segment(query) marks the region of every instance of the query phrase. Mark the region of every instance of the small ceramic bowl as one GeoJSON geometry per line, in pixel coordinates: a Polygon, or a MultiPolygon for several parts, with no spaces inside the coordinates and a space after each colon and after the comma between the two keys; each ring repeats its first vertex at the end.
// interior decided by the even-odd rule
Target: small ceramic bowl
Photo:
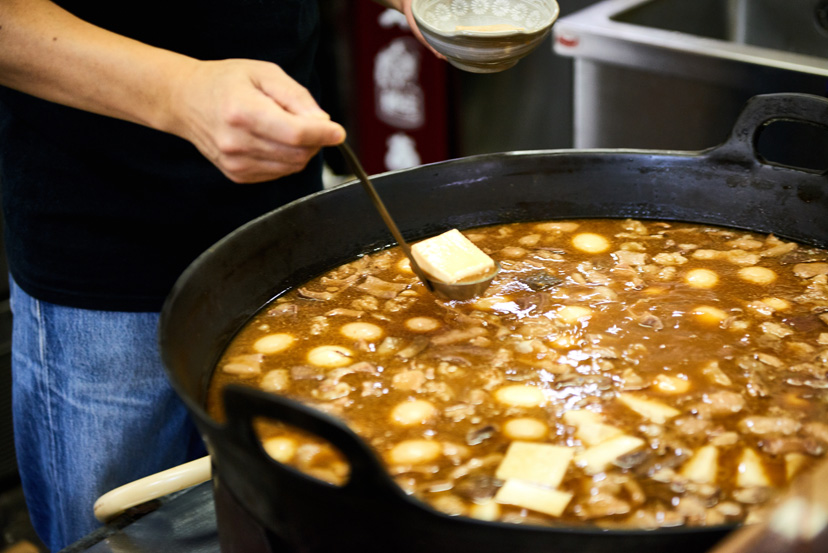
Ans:
{"type": "Polygon", "coordinates": [[[479,73],[488,73],[501,71],[511,67],[540,44],[547,36],[560,11],[556,0],[413,0],[412,11],[419,28],[427,42],[436,50],[445,56],[454,66],[467,71],[479,73]]]}

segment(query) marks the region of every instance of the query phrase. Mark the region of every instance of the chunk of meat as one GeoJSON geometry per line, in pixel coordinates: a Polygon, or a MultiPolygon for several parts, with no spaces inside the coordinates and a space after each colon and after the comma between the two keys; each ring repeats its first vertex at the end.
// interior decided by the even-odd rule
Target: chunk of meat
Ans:
{"type": "Polygon", "coordinates": [[[473,328],[457,329],[453,329],[434,336],[431,340],[434,345],[447,345],[470,340],[473,338],[487,334],[487,329],[480,327],[471,327],[473,328]]]}
{"type": "Polygon", "coordinates": [[[340,316],[358,318],[362,317],[366,313],[363,311],[344,308],[335,308],[324,314],[329,317],[340,316]]]}
{"type": "Polygon", "coordinates": [[[496,428],[491,425],[487,425],[480,427],[471,429],[466,435],[466,443],[471,446],[479,445],[480,444],[496,435],[496,428]]]}
{"type": "Polygon", "coordinates": [[[299,309],[297,304],[293,302],[282,302],[280,303],[276,303],[274,306],[267,310],[266,315],[269,316],[296,315],[298,313],[299,309]]]}
{"type": "Polygon", "coordinates": [[[648,261],[648,254],[644,252],[638,252],[623,250],[618,250],[612,254],[616,259],[619,266],[640,266],[645,265],[648,261]]]}
{"type": "Polygon", "coordinates": [[[806,423],[803,427],[803,433],[807,436],[812,437],[828,447],[828,424],[816,421],[806,423]]]}
{"type": "Polygon", "coordinates": [[[365,292],[372,296],[383,299],[390,299],[394,298],[402,291],[407,288],[408,285],[404,283],[396,283],[388,282],[373,276],[369,275],[364,281],[355,287],[365,292]]]}
{"type": "Polygon", "coordinates": [[[455,492],[462,497],[472,501],[479,502],[492,498],[503,482],[489,475],[481,474],[462,479],[455,485],[455,492]]]}
{"type": "Polygon", "coordinates": [[[736,392],[723,390],[704,395],[701,404],[697,408],[700,415],[706,417],[715,417],[732,415],[741,411],[745,406],[746,402],[743,396],[736,392]]]}
{"type": "Polygon", "coordinates": [[[809,438],[785,436],[786,437],[776,437],[763,440],[760,446],[762,451],[771,455],[777,456],[792,453],[802,453],[814,456],[819,456],[825,453],[825,446],[813,438],[809,438]]]}
{"type": "Polygon", "coordinates": [[[298,365],[290,368],[290,373],[291,379],[296,381],[309,380],[322,380],[326,377],[318,368],[308,365],[298,365]]]}
{"type": "Polygon", "coordinates": [[[675,419],[673,423],[679,432],[686,436],[696,436],[703,437],[707,435],[712,425],[711,421],[707,420],[707,418],[700,418],[689,416],[675,419]]]}
{"type": "Polygon", "coordinates": [[[750,416],[742,419],[739,423],[740,430],[747,433],[764,436],[771,435],[792,435],[799,431],[801,427],[801,423],[794,419],[787,417],[755,416],[750,416]]]}
{"type": "Polygon", "coordinates": [[[392,379],[392,386],[396,389],[402,391],[419,391],[426,382],[427,380],[425,373],[421,370],[407,370],[394,375],[392,379]]]}
{"type": "Polygon", "coordinates": [[[310,289],[306,287],[299,287],[297,291],[298,296],[305,299],[309,299],[319,301],[329,301],[337,295],[333,293],[325,291],[315,291],[310,289]]]}
{"type": "Polygon", "coordinates": [[[410,359],[415,357],[425,350],[430,345],[430,338],[423,336],[416,337],[397,352],[396,356],[405,359],[410,359]]]}
{"type": "Polygon", "coordinates": [[[824,275],[828,274],[828,263],[824,262],[813,262],[809,263],[800,263],[795,265],[793,269],[795,275],[801,278],[812,278],[819,275],[824,275]]]}
{"type": "Polygon", "coordinates": [[[563,281],[562,279],[545,270],[539,270],[516,279],[527,286],[532,290],[537,291],[541,291],[550,289],[560,285],[563,281]]]}

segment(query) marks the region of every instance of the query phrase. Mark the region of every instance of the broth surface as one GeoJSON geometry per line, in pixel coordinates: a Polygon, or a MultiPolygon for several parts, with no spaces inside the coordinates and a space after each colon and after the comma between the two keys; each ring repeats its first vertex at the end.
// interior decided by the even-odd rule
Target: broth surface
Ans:
{"type": "MultiPolygon", "coordinates": [[[[502,270],[484,296],[468,301],[444,301],[432,295],[416,279],[398,247],[367,255],[307,283],[266,306],[234,339],[217,366],[209,394],[208,412],[221,421],[220,389],[228,382],[239,382],[291,397],[338,416],[375,448],[402,489],[448,514],[539,525],[557,522],[639,528],[751,521],[751,515],[823,456],[828,442],[828,252],[767,236],[695,224],[596,219],[509,224],[463,231],[465,235],[501,264],[502,270]]],[[[267,451],[275,458],[325,480],[340,484],[347,478],[348,466],[328,445],[269,421],[259,429],[267,451]]]]}

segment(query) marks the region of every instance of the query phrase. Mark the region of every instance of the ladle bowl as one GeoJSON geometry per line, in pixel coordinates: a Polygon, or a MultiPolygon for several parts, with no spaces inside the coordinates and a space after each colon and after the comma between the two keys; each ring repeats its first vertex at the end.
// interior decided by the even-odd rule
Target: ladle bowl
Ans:
{"type": "Polygon", "coordinates": [[[500,270],[500,266],[496,261],[494,270],[481,278],[465,282],[447,283],[429,277],[417,262],[412,253],[409,244],[405,241],[396,224],[382,201],[358,158],[347,143],[343,142],[339,147],[346,161],[354,172],[369,195],[373,204],[410,262],[412,270],[424,284],[428,290],[450,300],[466,300],[471,299],[483,293],[488,287],[500,270]]]}

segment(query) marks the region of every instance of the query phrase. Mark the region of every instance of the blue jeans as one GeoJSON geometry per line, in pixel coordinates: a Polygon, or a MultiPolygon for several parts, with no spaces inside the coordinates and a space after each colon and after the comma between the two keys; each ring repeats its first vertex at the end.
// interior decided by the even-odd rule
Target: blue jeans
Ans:
{"type": "Polygon", "coordinates": [[[39,301],[27,295],[11,281],[11,303],[13,314],[12,360],[15,444],[23,488],[34,527],[45,544],[56,552],[100,526],[93,516],[93,504],[100,495],[118,486],[203,455],[203,445],[179,398],[173,393],[163,370],[157,344],[158,314],[97,311],[65,307],[39,301]]]}

